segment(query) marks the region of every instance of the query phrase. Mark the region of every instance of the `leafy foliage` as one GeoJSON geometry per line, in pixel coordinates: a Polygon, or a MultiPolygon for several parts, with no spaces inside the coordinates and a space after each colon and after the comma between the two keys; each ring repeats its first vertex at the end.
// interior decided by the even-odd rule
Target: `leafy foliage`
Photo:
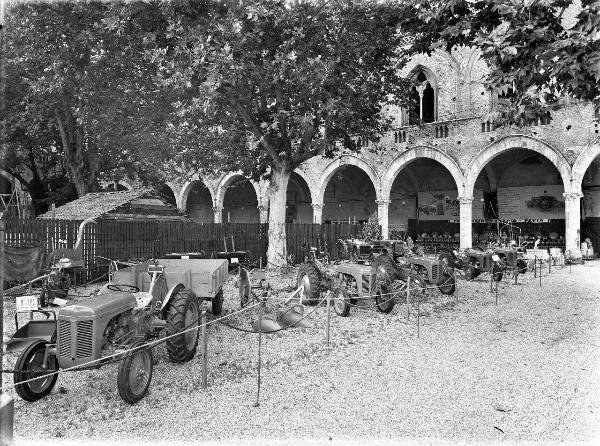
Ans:
{"type": "Polygon", "coordinates": [[[426,24],[412,46],[412,52],[430,51],[439,47],[449,48],[459,45],[470,45],[479,47],[491,70],[486,82],[488,87],[499,93],[500,97],[497,118],[498,122],[524,124],[546,115],[548,111],[567,104],[571,99],[600,102],[600,41],[597,36],[600,31],[600,2],[593,0],[583,0],[581,9],[573,0],[510,0],[480,1],[452,0],[447,2],[439,2],[432,8],[430,2],[420,1],[420,19],[426,24]],[[570,14],[576,14],[573,26],[567,26],[565,19],[570,14]]]}

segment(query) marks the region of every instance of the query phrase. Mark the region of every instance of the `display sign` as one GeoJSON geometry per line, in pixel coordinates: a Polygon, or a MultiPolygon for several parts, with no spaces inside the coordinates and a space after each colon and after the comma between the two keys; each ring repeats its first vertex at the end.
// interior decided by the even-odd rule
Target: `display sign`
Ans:
{"type": "Polygon", "coordinates": [[[38,302],[38,296],[32,295],[27,295],[23,296],[16,296],[16,312],[25,312],[39,309],[38,302]]]}

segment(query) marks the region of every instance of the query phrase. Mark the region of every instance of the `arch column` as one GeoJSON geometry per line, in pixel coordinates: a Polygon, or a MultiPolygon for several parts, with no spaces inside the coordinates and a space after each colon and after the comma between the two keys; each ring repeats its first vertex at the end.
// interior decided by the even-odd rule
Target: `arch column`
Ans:
{"type": "Polygon", "coordinates": [[[389,239],[388,211],[391,200],[383,199],[377,199],[376,202],[378,210],[378,222],[381,227],[381,234],[384,239],[389,239]]]}
{"type": "Polygon", "coordinates": [[[312,203],[311,205],[313,209],[313,223],[317,224],[321,224],[322,222],[322,213],[323,207],[321,204],[317,203],[312,203]]]}
{"type": "Polygon", "coordinates": [[[222,213],[224,208],[221,206],[214,206],[212,209],[214,213],[214,223],[222,223],[222,213]]]}
{"type": "Polygon", "coordinates": [[[269,208],[267,204],[260,204],[256,207],[259,209],[259,222],[262,224],[268,223],[268,212],[269,208]]]}
{"type": "Polygon", "coordinates": [[[460,249],[472,248],[472,207],[473,197],[464,197],[458,197],[460,205],[460,249]]]}
{"type": "Polygon", "coordinates": [[[580,221],[581,217],[580,212],[580,201],[584,194],[577,192],[562,193],[565,200],[565,250],[578,252],[580,248],[580,221]]]}

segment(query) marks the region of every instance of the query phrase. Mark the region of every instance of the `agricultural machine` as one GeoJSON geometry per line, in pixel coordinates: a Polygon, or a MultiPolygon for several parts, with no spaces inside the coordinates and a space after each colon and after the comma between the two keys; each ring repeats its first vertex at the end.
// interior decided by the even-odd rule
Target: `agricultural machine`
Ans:
{"type": "Polygon", "coordinates": [[[124,401],[131,404],[138,402],[146,395],[152,378],[153,366],[152,350],[144,344],[165,334],[167,351],[172,362],[186,362],[195,355],[198,339],[198,330],[191,330],[178,335],[178,333],[198,325],[201,303],[205,300],[212,300],[212,314],[220,314],[223,298],[222,287],[227,278],[227,260],[200,260],[160,259],[153,262],[145,262],[114,272],[112,282],[104,285],[95,297],[60,308],[57,313],[39,310],[34,310],[47,316],[46,320],[32,320],[17,329],[7,347],[7,351],[22,351],[16,362],[14,377],[16,393],[26,401],[35,401],[50,393],[56,382],[58,369],[72,368],[79,370],[94,368],[120,360],[117,382],[118,391],[124,401]]]}
{"type": "Polygon", "coordinates": [[[485,251],[477,249],[467,249],[462,251],[452,250],[445,251],[439,254],[439,259],[451,268],[462,271],[466,279],[470,281],[485,272],[492,274],[492,279],[498,282],[502,279],[506,266],[500,255],[497,254],[492,251],[485,251]]]}

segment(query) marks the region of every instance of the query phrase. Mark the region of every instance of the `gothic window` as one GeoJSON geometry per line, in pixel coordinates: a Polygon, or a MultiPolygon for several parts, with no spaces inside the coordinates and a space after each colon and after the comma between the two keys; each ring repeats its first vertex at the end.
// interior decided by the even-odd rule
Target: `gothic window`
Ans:
{"type": "Polygon", "coordinates": [[[420,123],[430,123],[436,121],[436,93],[431,81],[423,71],[419,71],[416,76],[414,83],[416,84],[411,90],[410,97],[413,105],[409,111],[409,125],[414,125],[420,123]]]}

